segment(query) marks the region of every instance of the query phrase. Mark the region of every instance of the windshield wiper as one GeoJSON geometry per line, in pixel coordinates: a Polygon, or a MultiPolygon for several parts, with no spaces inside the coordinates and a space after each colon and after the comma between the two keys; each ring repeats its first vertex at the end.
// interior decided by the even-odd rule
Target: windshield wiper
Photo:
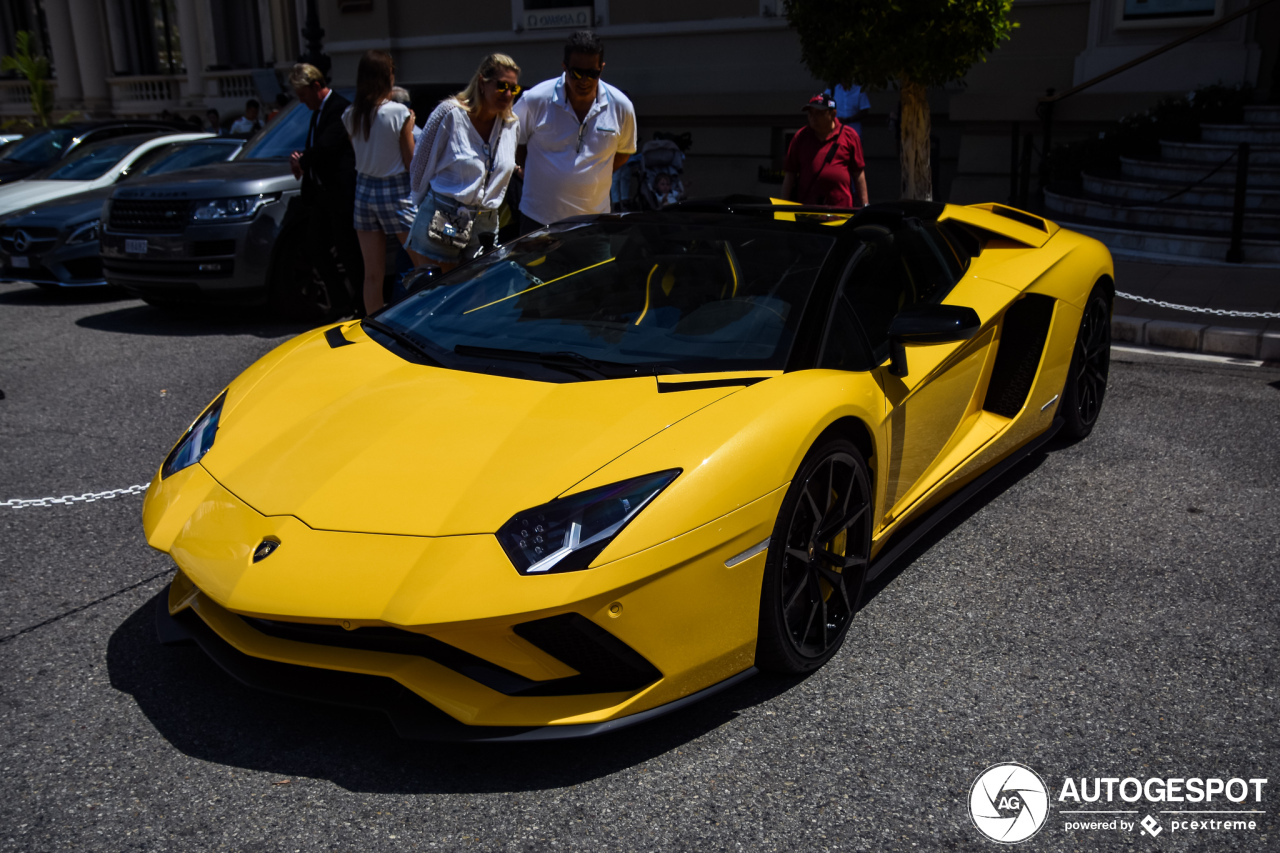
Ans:
{"type": "Polygon", "coordinates": [[[366,317],[361,321],[362,325],[382,333],[412,350],[426,360],[432,366],[445,367],[442,363],[432,355],[420,344],[407,335],[375,319],[366,317]]]}
{"type": "Polygon", "coordinates": [[[590,378],[582,374],[582,367],[603,378],[619,378],[677,372],[673,369],[651,365],[641,365],[595,359],[572,351],[536,352],[459,344],[454,347],[454,352],[463,356],[499,359],[534,363],[564,371],[585,379],[590,378]]]}

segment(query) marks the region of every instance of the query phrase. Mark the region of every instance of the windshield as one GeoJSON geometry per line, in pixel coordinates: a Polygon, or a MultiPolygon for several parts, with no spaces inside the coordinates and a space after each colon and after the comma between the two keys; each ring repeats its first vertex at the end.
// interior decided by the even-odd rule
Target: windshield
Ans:
{"type": "Polygon", "coordinates": [[[4,159],[9,161],[35,165],[44,165],[60,159],[74,140],[74,131],[67,128],[58,128],[43,131],[27,137],[14,143],[5,150],[4,159]]]}
{"type": "Polygon", "coordinates": [[[376,321],[414,345],[429,358],[449,367],[490,372],[487,363],[539,360],[513,357],[538,353],[544,363],[584,358],[643,372],[691,372],[784,368],[806,300],[835,238],[788,226],[763,228],[674,219],[664,222],[621,219],[559,226],[529,235],[443,277],[439,285],[416,293],[379,314],[376,321]]]}
{"type": "Polygon", "coordinates": [[[312,111],[296,101],[283,111],[256,136],[248,141],[236,159],[241,160],[258,160],[287,159],[293,151],[302,150],[305,146],[312,111]]]}
{"type": "Polygon", "coordinates": [[[79,148],[67,157],[66,162],[52,168],[40,177],[46,180],[93,180],[104,175],[135,149],[140,144],[136,138],[125,141],[108,141],[79,148]]]}
{"type": "Polygon", "coordinates": [[[197,141],[176,143],[151,150],[135,161],[130,170],[130,175],[157,175],[228,160],[240,149],[240,145],[226,141],[197,141]]]}

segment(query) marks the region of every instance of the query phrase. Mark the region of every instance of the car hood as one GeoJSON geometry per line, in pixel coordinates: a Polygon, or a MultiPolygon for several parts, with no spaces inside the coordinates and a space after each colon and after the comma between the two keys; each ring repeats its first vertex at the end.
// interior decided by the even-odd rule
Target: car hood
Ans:
{"type": "Polygon", "coordinates": [[[408,362],[367,338],[356,326],[345,333],[355,344],[334,346],[318,332],[269,369],[252,369],[231,385],[215,443],[201,464],[227,489],[264,515],[292,515],[315,529],[430,536],[494,532],[516,513],[556,498],[617,457],[690,414],[740,390],[739,385],[660,394],[654,376],[558,384],[431,367],[408,362]]]}
{"type": "Polygon", "coordinates": [[[79,224],[100,217],[103,203],[110,193],[110,188],[102,188],[39,204],[27,211],[10,217],[4,224],[12,226],[38,226],[65,227],[79,224]]]}
{"type": "Polygon", "coordinates": [[[28,180],[0,186],[0,215],[8,214],[38,204],[62,198],[82,192],[89,187],[90,182],[78,181],[28,180]]]}
{"type": "Polygon", "coordinates": [[[230,197],[296,190],[300,187],[300,182],[291,174],[288,161],[263,160],[259,161],[237,161],[216,163],[160,175],[139,177],[117,186],[112,197],[119,199],[200,199],[230,197]]]}

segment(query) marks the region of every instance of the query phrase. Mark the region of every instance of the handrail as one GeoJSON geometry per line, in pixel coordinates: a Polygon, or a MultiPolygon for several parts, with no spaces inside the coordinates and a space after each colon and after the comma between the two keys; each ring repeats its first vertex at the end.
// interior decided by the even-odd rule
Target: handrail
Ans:
{"type": "Polygon", "coordinates": [[[1126,63],[1058,94],[1053,94],[1051,89],[1047,96],[1042,96],[1037,100],[1041,104],[1050,104],[1055,103],[1143,63],[1196,38],[1261,8],[1275,0],[1258,0],[1248,6],[1222,18],[1199,28],[1192,32],[1126,63]]]}
{"type": "Polygon", "coordinates": [[[1049,156],[1052,149],[1052,127],[1054,106],[1058,102],[1163,54],[1202,35],[1249,14],[1269,4],[1275,0],[1257,0],[1247,6],[1208,24],[1122,65],[1057,94],[1050,88],[1045,96],[1038,98],[1036,112],[1042,123],[1042,143],[1039,176],[1041,193],[1047,187],[1049,174],[1049,156]]]}

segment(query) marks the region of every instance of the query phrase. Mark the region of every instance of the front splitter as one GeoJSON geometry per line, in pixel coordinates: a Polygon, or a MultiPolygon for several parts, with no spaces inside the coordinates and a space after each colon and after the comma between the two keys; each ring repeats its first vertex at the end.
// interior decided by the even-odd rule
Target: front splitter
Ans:
{"type": "Polygon", "coordinates": [[[341,706],[385,712],[398,734],[405,739],[445,742],[521,742],[569,740],[596,736],[646,722],[698,702],[751,677],[758,671],[753,667],[683,698],[638,713],[599,723],[522,727],[468,726],[444,713],[396,681],[380,676],[298,666],[245,655],[222,639],[190,608],[170,615],[167,590],[156,599],[156,631],[160,643],[171,644],[193,641],[230,676],[253,688],[280,695],[341,706]]]}

